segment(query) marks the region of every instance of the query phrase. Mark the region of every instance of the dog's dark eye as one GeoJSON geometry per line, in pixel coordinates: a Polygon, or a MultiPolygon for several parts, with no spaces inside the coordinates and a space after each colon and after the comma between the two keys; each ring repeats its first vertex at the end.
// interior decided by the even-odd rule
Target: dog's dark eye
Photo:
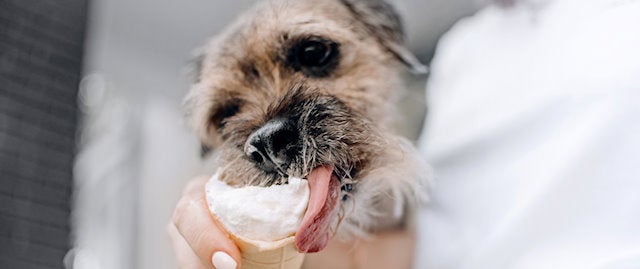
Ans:
{"type": "Polygon", "coordinates": [[[330,45],[319,41],[306,41],[300,45],[297,55],[299,61],[302,66],[313,67],[317,67],[326,64],[331,55],[332,51],[330,45]]]}
{"type": "Polygon", "coordinates": [[[287,61],[296,71],[303,71],[304,75],[315,77],[324,77],[329,75],[332,70],[336,67],[338,62],[337,59],[339,55],[338,44],[329,40],[318,38],[313,38],[315,39],[304,40],[297,43],[291,48],[288,54],[287,61]]]}
{"type": "Polygon", "coordinates": [[[227,119],[234,116],[240,111],[240,107],[241,103],[239,100],[232,100],[214,109],[211,118],[211,120],[214,126],[219,129],[223,129],[227,123],[227,119]]]}

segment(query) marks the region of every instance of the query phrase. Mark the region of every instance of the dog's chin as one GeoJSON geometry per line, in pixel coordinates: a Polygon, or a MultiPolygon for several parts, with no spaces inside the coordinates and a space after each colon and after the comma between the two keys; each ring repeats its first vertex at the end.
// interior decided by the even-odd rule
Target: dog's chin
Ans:
{"type": "Polygon", "coordinates": [[[397,137],[389,137],[386,141],[388,145],[383,153],[376,156],[363,170],[359,171],[351,192],[347,194],[350,198],[342,201],[340,205],[341,209],[340,216],[335,224],[338,239],[348,240],[354,237],[367,238],[376,233],[384,230],[403,229],[408,228],[411,224],[414,213],[427,199],[427,191],[432,175],[431,169],[420,156],[410,142],[403,138],[397,137]]]}
{"type": "Polygon", "coordinates": [[[310,191],[309,205],[301,225],[296,234],[296,246],[300,252],[318,252],[325,248],[331,238],[335,235],[338,240],[348,240],[354,237],[367,238],[376,233],[384,230],[405,229],[410,225],[414,213],[426,199],[426,192],[431,176],[431,171],[429,167],[419,156],[411,144],[407,140],[397,137],[390,137],[385,152],[379,154],[372,160],[368,161],[369,165],[356,173],[357,177],[352,179],[348,176],[338,176],[342,173],[330,165],[319,166],[311,170],[306,177],[309,183],[310,191]],[[345,189],[345,185],[352,185],[352,188],[345,189]]]}

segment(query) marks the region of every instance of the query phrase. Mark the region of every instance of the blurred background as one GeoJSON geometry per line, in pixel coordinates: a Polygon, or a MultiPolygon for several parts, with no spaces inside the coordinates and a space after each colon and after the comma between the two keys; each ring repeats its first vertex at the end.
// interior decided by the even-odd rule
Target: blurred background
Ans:
{"type": "MultiPolygon", "coordinates": [[[[183,123],[181,101],[188,88],[186,66],[194,51],[255,1],[249,0],[224,1],[204,0],[169,1],[165,0],[71,0],[49,1],[27,0],[0,0],[0,205],[0,268],[63,268],[62,259],[69,268],[176,268],[165,229],[183,185],[199,172],[199,144],[183,123]]],[[[396,4],[405,21],[410,48],[426,63],[430,61],[439,37],[459,19],[473,13],[482,6],[482,2],[471,0],[397,0],[396,4]]],[[[425,113],[424,88],[427,77],[407,75],[409,90],[400,97],[403,116],[400,132],[414,141],[418,136],[425,113]]]]}
{"type": "MultiPolygon", "coordinates": [[[[639,206],[640,98],[639,26],[640,0],[393,0],[405,21],[409,48],[425,63],[433,65],[431,77],[406,74],[408,90],[399,95],[400,122],[397,131],[415,142],[420,137],[419,148],[437,173],[437,188],[419,219],[424,225],[418,236],[418,268],[600,268],[640,268],[639,206]],[[425,83],[429,88],[425,102],[425,83]]],[[[72,269],[164,269],[177,268],[165,229],[185,183],[201,172],[200,145],[184,122],[181,102],[189,87],[187,66],[195,51],[255,1],[169,0],[0,0],[0,269],[65,268],[72,269]]]]}

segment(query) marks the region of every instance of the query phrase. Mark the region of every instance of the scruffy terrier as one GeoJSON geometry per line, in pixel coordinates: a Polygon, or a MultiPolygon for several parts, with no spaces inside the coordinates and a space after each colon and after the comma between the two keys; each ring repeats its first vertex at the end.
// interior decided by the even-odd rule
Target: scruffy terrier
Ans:
{"type": "Polygon", "coordinates": [[[391,127],[395,94],[402,89],[401,73],[403,64],[418,73],[425,69],[405,47],[402,26],[398,15],[389,4],[381,0],[271,0],[260,3],[208,44],[199,60],[197,78],[185,101],[190,121],[205,146],[215,149],[216,168],[222,169],[221,179],[239,185],[257,185],[286,184],[289,175],[308,179],[310,188],[309,208],[296,235],[296,245],[301,252],[316,252],[323,249],[333,233],[343,238],[354,236],[364,237],[379,230],[403,228],[409,215],[424,198],[425,182],[429,176],[428,171],[407,141],[394,134],[391,127]]]}

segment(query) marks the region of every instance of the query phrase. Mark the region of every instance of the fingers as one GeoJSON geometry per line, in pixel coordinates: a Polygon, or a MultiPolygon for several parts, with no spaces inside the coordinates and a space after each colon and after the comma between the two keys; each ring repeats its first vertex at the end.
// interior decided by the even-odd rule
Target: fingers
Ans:
{"type": "Polygon", "coordinates": [[[240,252],[233,241],[229,238],[226,232],[217,226],[210,213],[205,198],[205,192],[206,178],[199,178],[189,183],[182,197],[177,206],[172,219],[177,231],[199,259],[203,265],[210,267],[214,267],[214,262],[219,268],[215,269],[239,268],[241,257],[240,252]]]}
{"type": "Polygon", "coordinates": [[[211,269],[211,266],[206,266],[202,263],[200,259],[193,251],[186,241],[178,231],[176,227],[172,221],[167,226],[167,232],[171,240],[174,252],[177,259],[178,264],[178,268],[183,269],[211,269]]]}

